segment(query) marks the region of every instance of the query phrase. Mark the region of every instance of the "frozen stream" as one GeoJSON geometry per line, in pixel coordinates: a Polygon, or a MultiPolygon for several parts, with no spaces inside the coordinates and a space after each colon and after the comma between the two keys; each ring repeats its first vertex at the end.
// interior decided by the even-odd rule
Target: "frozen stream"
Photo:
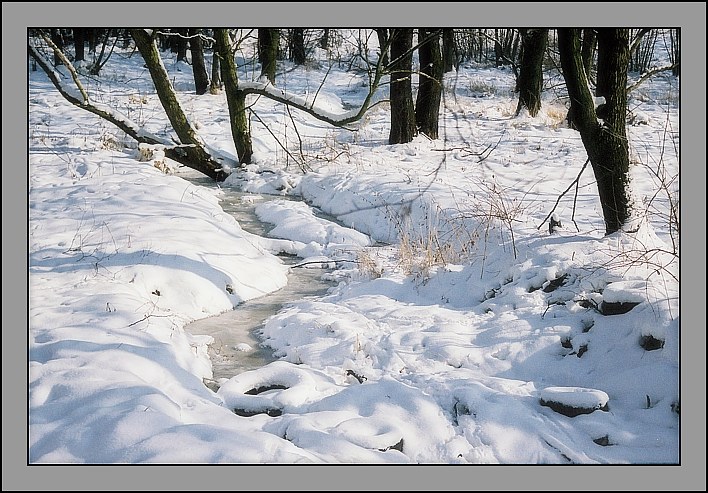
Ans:
{"type": "MultiPolygon", "coordinates": [[[[220,315],[198,320],[187,325],[185,329],[195,335],[205,334],[214,337],[214,342],[210,347],[209,354],[212,361],[214,383],[213,388],[221,379],[228,378],[248,370],[256,369],[278,359],[273,357],[271,348],[263,346],[258,334],[266,319],[276,313],[286,304],[311,296],[324,295],[334,283],[321,278],[327,270],[316,268],[294,268],[289,271],[287,285],[278,291],[240,304],[235,309],[220,315]]],[[[235,218],[244,230],[260,236],[266,236],[273,225],[260,221],[254,211],[256,205],[266,200],[284,199],[280,196],[257,195],[258,200],[251,200],[254,195],[225,188],[220,204],[224,210],[235,218]]],[[[286,264],[294,265],[303,259],[293,256],[282,256],[286,264]]],[[[200,185],[209,185],[210,181],[197,178],[189,180],[200,185]]]]}

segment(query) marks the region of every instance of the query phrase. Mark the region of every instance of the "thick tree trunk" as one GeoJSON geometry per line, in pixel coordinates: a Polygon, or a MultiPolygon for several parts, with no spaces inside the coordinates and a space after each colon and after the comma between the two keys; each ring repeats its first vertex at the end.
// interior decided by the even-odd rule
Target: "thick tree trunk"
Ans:
{"type": "Polygon", "coordinates": [[[330,29],[323,29],[323,33],[321,38],[320,41],[320,48],[325,49],[325,50],[329,48],[329,41],[330,29]]]}
{"type": "Polygon", "coordinates": [[[548,29],[527,29],[522,34],[522,50],[519,76],[517,80],[517,89],[519,93],[519,101],[517,107],[516,114],[518,115],[524,107],[527,108],[531,117],[535,117],[538,113],[541,107],[541,95],[543,83],[543,62],[548,36],[548,29]]]}
{"type": "Polygon", "coordinates": [[[131,29],[131,34],[146,64],[163,107],[174,130],[182,144],[193,145],[178,149],[186,158],[194,163],[193,167],[212,177],[223,180],[226,175],[219,171],[221,167],[204,148],[204,145],[189,122],[180,105],[158,52],[156,45],[144,29],[131,29]]]}
{"type": "Polygon", "coordinates": [[[454,30],[451,28],[444,28],[442,31],[442,47],[443,68],[445,73],[452,71],[456,66],[456,58],[455,54],[456,50],[454,30]]]}
{"type": "Polygon", "coordinates": [[[415,118],[418,131],[433,139],[438,139],[438,124],[442,87],[443,67],[439,39],[439,30],[425,29],[418,29],[420,47],[418,47],[420,66],[419,84],[415,110],[415,118]]]}
{"type": "Polygon", "coordinates": [[[607,235],[620,230],[630,217],[632,207],[629,186],[629,158],[625,124],[626,114],[626,90],[629,55],[629,31],[625,29],[603,28],[598,30],[598,42],[597,95],[605,97],[605,102],[596,109],[584,69],[580,43],[580,29],[559,29],[559,46],[562,67],[571,103],[572,122],[579,131],[592,166],[597,183],[607,235]]]}
{"type": "Polygon", "coordinates": [[[296,65],[300,65],[304,64],[306,60],[305,39],[305,29],[291,29],[290,48],[290,60],[294,62],[296,65]]]}
{"type": "Polygon", "coordinates": [[[195,85],[195,90],[197,95],[205,94],[209,86],[209,80],[204,60],[203,44],[200,35],[201,31],[197,29],[189,29],[189,34],[190,38],[189,42],[192,59],[192,66],[195,85]]]}
{"type": "Polygon", "coordinates": [[[240,163],[245,164],[250,163],[253,151],[248,119],[246,112],[246,94],[239,89],[235,62],[231,47],[231,42],[227,29],[215,29],[214,34],[216,41],[216,48],[220,56],[220,60],[230,117],[232,136],[240,163]]]}
{"type": "Polygon", "coordinates": [[[392,29],[390,34],[391,38],[390,91],[391,117],[391,128],[389,138],[389,144],[397,144],[411,142],[416,135],[415,114],[412,93],[411,79],[412,71],[412,51],[413,29],[392,29]]]}
{"type": "Polygon", "coordinates": [[[85,61],[85,28],[74,28],[73,31],[74,39],[75,55],[74,62],[85,61]]]}
{"type": "Polygon", "coordinates": [[[258,52],[259,60],[262,66],[261,71],[261,77],[265,76],[275,86],[277,61],[279,42],[279,29],[258,29],[258,52]]]}

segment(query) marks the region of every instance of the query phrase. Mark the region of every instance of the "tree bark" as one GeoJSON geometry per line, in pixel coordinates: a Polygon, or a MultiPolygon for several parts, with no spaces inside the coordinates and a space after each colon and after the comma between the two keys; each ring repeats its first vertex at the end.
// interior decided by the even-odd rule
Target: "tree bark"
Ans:
{"type": "Polygon", "coordinates": [[[177,62],[182,61],[186,61],[187,41],[186,37],[188,36],[188,29],[177,29],[175,37],[175,44],[177,56],[177,62]]]}
{"type": "Polygon", "coordinates": [[[595,29],[589,28],[583,29],[581,54],[582,53],[583,66],[587,75],[588,79],[592,79],[592,73],[594,57],[597,41],[595,29]]]}
{"type": "Polygon", "coordinates": [[[217,94],[222,85],[221,76],[221,72],[218,51],[214,49],[212,60],[212,64],[210,90],[210,94],[217,94]]]}
{"type": "Polygon", "coordinates": [[[412,93],[411,79],[412,71],[412,51],[413,29],[392,29],[390,33],[391,41],[390,88],[391,116],[391,128],[389,138],[389,144],[397,144],[411,142],[416,135],[415,114],[412,93]]]}
{"type": "Polygon", "coordinates": [[[305,63],[306,59],[306,53],[304,41],[305,35],[305,29],[291,29],[290,50],[290,60],[292,61],[297,65],[301,65],[305,63]]]}
{"type": "Polygon", "coordinates": [[[381,65],[385,67],[389,62],[389,57],[388,55],[390,50],[389,48],[388,29],[382,28],[380,29],[376,29],[376,32],[379,43],[380,51],[381,65]]]}
{"type": "Polygon", "coordinates": [[[259,60],[262,66],[261,73],[261,77],[265,76],[275,86],[276,76],[277,61],[279,42],[279,29],[258,29],[258,50],[259,60]]]}
{"type": "Polygon", "coordinates": [[[628,29],[603,28],[598,30],[597,95],[605,97],[605,102],[596,109],[584,69],[580,43],[580,29],[558,29],[561,63],[571,104],[572,123],[579,131],[596,179],[607,235],[619,231],[630,217],[632,205],[629,187],[629,158],[625,124],[626,114],[626,89],[629,58],[629,33],[628,29]]]}
{"type": "Polygon", "coordinates": [[[321,38],[320,41],[320,47],[325,50],[329,48],[329,41],[330,29],[323,29],[323,33],[321,38]]]}
{"type": "Polygon", "coordinates": [[[85,32],[85,28],[74,28],[73,30],[75,51],[75,55],[74,62],[85,61],[85,38],[86,40],[85,32]]]}
{"type": "Polygon", "coordinates": [[[442,47],[443,67],[445,73],[452,71],[456,66],[456,58],[455,54],[456,50],[454,30],[451,28],[444,28],[442,31],[442,47]]]}
{"type": "Polygon", "coordinates": [[[205,94],[209,86],[209,80],[204,60],[203,43],[200,35],[202,30],[194,29],[189,29],[189,41],[192,60],[192,66],[195,85],[195,90],[197,95],[205,94]]]}
{"type": "MultiPolygon", "coordinates": [[[[61,51],[64,47],[63,37],[59,29],[52,29],[51,34],[51,40],[61,51]]],[[[59,66],[62,62],[59,56],[55,52],[54,57],[54,66],[59,66]]]]}
{"type": "Polygon", "coordinates": [[[233,54],[231,48],[231,42],[227,29],[215,29],[214,34],[216,41],[216,48],[220,56],[221,70],[224,83],[229,111],[232,136],[240,163],[245,164],[250,163],[253,151],[248,119],[246,112],[246,94],[238,88],[238,78],[233,54]]]}
{"type": "Polygon", "coordinates": [[[439,30],[425,29],[418,29],[420,47],[418,48],[420,65],[419,85],[415,109],[415,118],[418,131],[433,139],[438,139],[438,125],[442,87],[443,67],[439,41],[440,37],[439,30]]]}
{"type": "Polygon", "coordinates": [[[531,117],[535,117],[541,109],[541,97],[543,82],[543,62],[548,36],[548,29],[527,29],[522,34],[522,47],[520,69],[519,76],[517,80],[517,89],[519,93],[519,101],[517,106],[516,113],[518,115],[524,107],[527,108],[531,117]]]}

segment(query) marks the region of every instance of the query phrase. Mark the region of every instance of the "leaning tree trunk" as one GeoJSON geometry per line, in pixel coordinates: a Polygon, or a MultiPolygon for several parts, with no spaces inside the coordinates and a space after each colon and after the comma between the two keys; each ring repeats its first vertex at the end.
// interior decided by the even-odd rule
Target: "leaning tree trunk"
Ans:
{"type": "Polygon", "coordinates": [[[596,179],[607,235],[621,229],[630,217],[632,207],[629,186],[629,157],[625,123],[627,98],[626,94],[627,74],[629,59],[629,29],[602,28],[598,30],[597,96],[603,96],[606,102],[595,108],[593,97],[590,92],[584,68],[580,43],[580,29],[558,29],[561,64],[571,104],[572,123],[579,131],[596,179]]]}
{"type": "Polygon", "coordinates": [[[279,43],[279,29],[258,29],[258,54],[261,65],[261,77],[265,76],[275,86],[277,61],[279,43]]]}
{"type": "Polygon", "coordinates": [[[420,65],[419,85],[415,109],[415,115],[416,125],[419,132],[426,135],[432,139],[438,139],[438,126],[440,105],[442,90],[443,67],[439,39],[439,30],[418,29],[420,47],[418,48],[420,65]]]}
{"type": "Polygon", "coordinates": [[[184,154],[186,159],[193,162],[193,168],[219,180],[223,180],[227,176],[220,171],[221,167],[204,148],[204,145],[189,122],[180,105],[163,64],[155,43],[144,29],[131,29],[130,31],[135,43],[145,62],[163,107],[174,130],[184,147],[178,150],[184,154]]]}
{"type": "Polygon", "coordinates": [[[191,28],[189,32],[190,41],[189,41],[192,58],[192,66],[195,85],[195,90],[197,95],[205,94],[209,86],[209,80],[204,60],[203,44],[200,36],[201,32],[200,30],[191,28]]]}
{"type": "Polygon", "coordinates": [[[226,94],[230,117],[232,136],[240,163],[245,164],[250,163],[253,152],[248,120],[246,112],[246,94],[239,89],[235,62],[231,47],[231,42],[227,28],[214,30],[214,36],[216,40],[216,47],[221,59],[222,76],[226,94]]]}
{"type": "Polygon", "coordinates": [[[541,109],[541,95],[543,83],[543,62],[548,36],[548,29],[529,29],[522,31],[522,50],[519,76],[517,80],[517,89],[519,93],[519,101],[517,106],[516,113],[518,115],[524,107],[527,108],[531,117],[535,117],[541,109]]]}
{"type": "Polygon", "coordinates": [[[415,116],[411,85],[412,65],[412,49],[413,29],[392,29],[390,32],[391,42],[390,89],[391,121],[391,128],[389,138],[389,144],[397,144],[411,142],[416,134],[415,116]]]}

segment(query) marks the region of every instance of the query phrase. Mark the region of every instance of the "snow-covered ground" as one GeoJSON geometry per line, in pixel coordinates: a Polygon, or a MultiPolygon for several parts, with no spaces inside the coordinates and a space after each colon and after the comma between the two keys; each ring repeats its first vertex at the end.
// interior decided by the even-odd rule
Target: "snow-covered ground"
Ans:
{"type": "MultiPolygon", "coordinates": [[[[556,210],[563,227],[551,234],[544,222],[556,200],[577,176],[586,158],[578,133],[563,127],[564,100],[558,89],[546,91],[540,116],[515,115],[512,72],[471,65],[447,76],[440,141],[417,137],[411,144],[387,145],[388,106],[372,108],[354,133],[335,129],[293,110],[294,122],[282,106],[260,97],[253,108],[262,122],[253,119],[254,163],[219,186],[200,187],[180,177],[194,174],[169,162],[174,172],[166,174],[140,158],[135,145],[116,128],[64,102],[41,71],[29,72],[29,444],[28,463],[454,464],[677,464],[680,460],[680,310],[678,257],[670,254],[678,237],[667,219],[672,200],[678,200],[679,79],[662,74],[632,94],[629,106],[638,117],[629,126],[634,197],[644,219],[638,232],[606,236],[590,167],[556,210]],[[326,296],[294,301],[267,321],[260,335],[280,361],[221,381],[216,392],[203,383],[212,377],[207,347],[214,340],[184,330],[189,321],[217,314],[286,285],[288,269],[275,253],[297,254],[306,261],[335,260],[338,268],[325,274],[338,283],[326,296]],[[270,239],[250,235],[218,205],[230,189],[303,198],[303,202],[272,200],[255,208],[260,219],[274,225],[270,239]],[[608,305],[637,303],[628,313],[608,315],[608,305]],[[548,402],[585,411],[568,417],[548,402]],[[270,132],[289,143],[290,157],[279,147],[270,132]],[[314,208],[339,218],[339,224],[322,220],[314,208]]],[[[167,130],[166,119],[137,52],[117,50],[98,79],[85,80],[89,90],[156,134],[167,130]]],[[[166,55],[166,65],[187,114],[208,144],[234,155],[224,94],[194,96],[190,68],[166,55]]],[[[319,93],[329,112],[343,112],[362,98],[362,77],[334,66],[319,93]]],[[[292,67],[275,82],[300,95],[316,91],[328,67],[292,67]]]]}

